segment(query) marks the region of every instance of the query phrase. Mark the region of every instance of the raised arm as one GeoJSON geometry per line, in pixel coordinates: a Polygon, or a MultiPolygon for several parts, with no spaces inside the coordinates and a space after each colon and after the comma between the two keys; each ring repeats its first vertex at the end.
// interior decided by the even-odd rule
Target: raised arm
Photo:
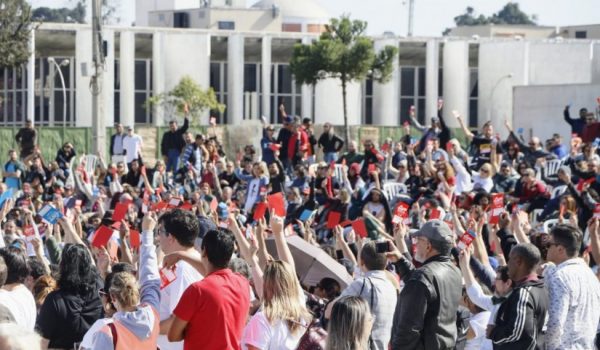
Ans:
{"type": "Polygon", "coordinates": [[[281,260],[288,263],[292,268],[295,274],[296,269],[294,260],[285,237],[284,228],[284,218],[277,216],[273,210],[270,217],[270,225],[273,232],[274,237],[279,258],[281,260]]]}
{"type": "Polygon", "coordinates": [[[455,117],[464,133],[468,140],[471,141],[474,137],[473,133],[469,130],[462,118],[458,112],[459,111],[453,110],[455,111],[452,111],[453,116],[455,117]]]}
{"type": "MultiPolygon", "coordinates": [[[[154,244],[154,230],[157,224],[157,219],[155,213],[150,212],[143,217],[142,226],[139,267],[140,281],[141,286],[140,290],[141,302],[151,305],[157,311],[160,305],[160,277],[158,269],[158,262],[156,252],[156,248],[154,244]]],[[[126,226],[124,222],[121,226],[126,226]]]]}

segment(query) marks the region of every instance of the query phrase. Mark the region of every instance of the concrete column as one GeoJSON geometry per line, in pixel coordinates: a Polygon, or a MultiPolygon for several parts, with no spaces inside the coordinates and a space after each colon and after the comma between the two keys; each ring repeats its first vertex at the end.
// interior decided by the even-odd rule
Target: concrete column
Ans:
{"type": "Polygon", "coordinates": [[[120,70],[119,74],[120,82],[120,120],[123,125],[128,126],[135,124],[135,33],[131,31],[125,30],[120,33],[120,70]]]}
{"type": "Polygon", "coordinates": [[[104,116],[104,121],[103,125],[106,127],[111,127],[114,122],[114,75],[115,77],[114,66],[115,56],[114,47],[115,39],[114,30],[110,29],[104,29],[102,34],[103,40],[107,41],[107,54],[105,58],[104,73],[102,80],[102,90],[104,107],[103,108],[104,116]]]}
{"type": "MultiPolygon", "coordinates": [[[[27,119],[31,120],[33,125],[35,125],[35,117],[34,113],[35,99],[35,38],[35,31],[33,28],[30,33],[30,38],[28,47],[30,51],[30,55],[27,66],[27,119]]],[[[43,93],[43,87],[40,86],[40,92],[43,93]]]]}
{"type": "Polygon", "coordinates": [[[458,124],[452,115],[452,111],[455,110],[459,112],[466,124],[469,118],[469,82],[470,78],[469,65],[469,42],[460,40],[462,41],[449,41],[444,44],[443,75],[444,111],[444,119],[447,123],[449,127],[458,127],[458,124]]]}
{"type": "MultiPolygon", "coordinates": [[[[375,82],[373,84],[373,125],[388,125],[392,126],[399,125],[400,118],[399,111],[399,86],[400,73],[399,70],[399,59],[395,58],[393,65],[393,70],[391,80],[384,84],[375,82]]],[[[383,39],[375,41],[374,46],[376,52],[380,51],[386,46],[390,45],[399,48],[399,44],[397,40],[393,39],[383,39]]]]}
{"type": "Polygon", "coordinates": [[[227,112],[229,124],[239,124],[243,119],[243,106],[244,68],[244,37],[239,34],[233,34],[228,37],[227,47],[228,51],[228,73],[227,112]]]}
{"type": "MultiPolygon", "coordinates": [[[[313,86],[305,84],[301,84],[301,118],[309,118],[314,121],[315,116],[313,114],[313,86]]],[[[306,37],[302,38],[302,39],[302,44],[306,45],[310,45],[313,39],[306,37]]]]}
{"type": "Polygon", "coordinates": [[[271,113],[270,98],[272,89],[271,82],[272,54],[272,39],[270,35],[265,35],[262,39],[262,47],[261,62],[262,66],[261,75],[261,93],[262,95],[261,100],[262,114],[266,119],[267,121],[271,121],[271,113]]]}
{"type": "Polygon", "coordinates": [[[81,28],[76,31],[75,47],[76,73],[76,85],[77,89],[76,98],[76,127],[92,127],[92,95],[89,87],[90,77],[93,73],[92,50],[91,44],[92,38],[91,30],[81,28]]]}
{"type": "MultiPolygon", "coordinates": [[[[165,92],[165,75],[163,61],[164,61],[163,40],[163,34],[157,31],[153,33],[152,51],[152,62],[153,72],[152,76],[153,82],[153,95],[156,96],[165,92]]],[[[164,108],[160,106],[155,106],[153,116],[153,121],[155,126],[160,126],[164,125],[164,108]]]]}
{"type": "Polygon", "coordinates": [[[437,40],[433,39],[427,42],[426,49],[426,91],[425,112],[426,120],[434,116],[437,116],[438,87],[439,61],[439,44],[437,40]]]}

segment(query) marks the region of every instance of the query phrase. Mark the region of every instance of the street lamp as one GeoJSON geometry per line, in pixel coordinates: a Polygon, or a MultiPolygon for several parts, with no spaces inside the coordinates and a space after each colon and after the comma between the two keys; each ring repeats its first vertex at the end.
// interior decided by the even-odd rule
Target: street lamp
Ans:
{"type": "Polygon", "coordinates": [[[511,79],[513,77],[513,73],[509,73],[499,78],[493,87],[491,91],[489,99],[489,103],[490,107],[488,111],[488,120],[491,120],[492,115],[492,111],[494,108],[494,95],[497,88],[503,80],[507,79],[511,79]]]}
{"type": "Polygon", "coordinates": [[[69,61],[68,59],[64,59],[59,63],[58,64],[54,58],[55,57],[48,57],[48,62],[54,64],[58,72],[61,81],[63,96],[63,126],[66,122],[66,115],[67,107],[66,109],[67,103],[66,88],[63,74],[62,73],[61,66],[68,66],[70,62],[69,61]]]}

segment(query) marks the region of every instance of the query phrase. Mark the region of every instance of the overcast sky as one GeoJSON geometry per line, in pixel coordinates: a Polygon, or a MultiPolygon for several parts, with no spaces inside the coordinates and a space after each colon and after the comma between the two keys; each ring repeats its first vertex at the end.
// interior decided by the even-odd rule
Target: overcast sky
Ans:
{"type": "MultiPolygon", "coordinates": [[[[344,14],[349,14],[353,18],[362,19],[368,22],[368,33],[373,34],[380,34],[386,31],[391,31],[397,34],[405,35],[407,31],[408,9],[408,0],[313,0],[319,3],[334,17],[344,14]]],[[[414,36],[439,36],[445,28],[454,26],[453,18],[463,12],[467,6],[472,6],[478,14],[490,15],[500,10],[508,2],[505,0],[415,0],[415,11],[414,36]]],[[[600,0],[523,0],[518,2],[522,10],[529,14],[535,14],[538,18],[538,25],[559,26],[585,24],[600,24],[600,0]]],[[[132,23],[135,19],[135,0],[110,0],[114,3],[119,3],[120,15],[124,23],[132,23]]],[[[73,6],[75,0],[31,0],[34,6],[73,6]]],[[[248,7],[258,0],[247,0],[248,7]]]]}

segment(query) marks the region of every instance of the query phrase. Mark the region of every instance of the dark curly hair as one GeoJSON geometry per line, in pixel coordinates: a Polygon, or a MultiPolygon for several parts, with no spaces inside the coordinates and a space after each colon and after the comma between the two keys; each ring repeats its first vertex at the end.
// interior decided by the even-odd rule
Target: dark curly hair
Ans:
{"type": "Polygon", "coordinates": [[[58,285],[61,290],[81,295],[85,295],[95,290],[96,284],[98,277],[98,272],[94,266],[86,247],[80,244],[66,244],[63,250],[60,263],[58,285]]]}
{"type": "Polygon", "coordinates": [[[159,223],[162,223],[167,234],[174,236],[178,243],[185,247],[193,247],[199,231],[199,220],[192,212],[180,209],[174,209],[162,215],[159,219],[159,223]]]}

